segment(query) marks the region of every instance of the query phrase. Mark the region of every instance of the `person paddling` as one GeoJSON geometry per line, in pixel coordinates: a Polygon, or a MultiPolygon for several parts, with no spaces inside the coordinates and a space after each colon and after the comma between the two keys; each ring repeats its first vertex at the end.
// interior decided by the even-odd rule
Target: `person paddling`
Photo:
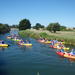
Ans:
{"type": "Polygon", "coordinates": [[[4,40],[0,40],[0,44],[4,44],[4,40]]]}
{"type": "Polygon", "coordinates": [[[69,54],[71,55],[75,55],[74,50],[73,48],[69,54]]]}

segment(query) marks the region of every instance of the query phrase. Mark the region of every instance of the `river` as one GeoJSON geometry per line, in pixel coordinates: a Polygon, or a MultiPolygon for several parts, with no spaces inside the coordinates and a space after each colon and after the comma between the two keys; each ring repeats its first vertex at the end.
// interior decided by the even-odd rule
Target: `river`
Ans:
{"type": "MultiPolygon", "coordinates": [[[[0,75],[73,75],[75,72],[75,62],[73,61],[69,61],[68,59],[59,57],[56,53],[56,49],[53,49],[48,46],[50,45],[42,44],[38,42],[34,39],[30,38],[22,38],[23,40],[28,39],[30,39],[33,45],[32,47],[22,47],[17,45],[17,43],[10,40],[6,39],[6,35],[7,37],[10,33],[8,33],[4,35],[0,35],[0,39],[6,40],[4,41],[10,45],[8,48],[0,48],[0,75]]],[[[12,31],[11,30],[11,34],[13,32],[13,33],[17,33],[17,31],[12,31]]]]}

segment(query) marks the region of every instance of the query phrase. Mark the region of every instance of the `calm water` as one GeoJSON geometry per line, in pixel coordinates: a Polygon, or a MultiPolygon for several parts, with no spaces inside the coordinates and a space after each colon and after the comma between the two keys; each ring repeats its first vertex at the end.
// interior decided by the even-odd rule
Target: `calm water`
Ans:
{"type": "MultiPolygon", "coordinates": [[[[75,62],[71,61],[70,61],[67,59],[59,57],[55,52],[56,50],[49,47],[49,45],[47,45],[39,43],[35,40],[30,38],[31,41],[33,45],[32,47],[21,47],[19,46],[14,42],[10,40],[6,39],[6,36],[10,34],[6,34],[4,35],[0,35],[0,39],[2,39],[6,41],[6,43],[10,44],[11,45],[7,48],[0,48],[0,75],[73,75],[75,72],[75,62]]],[[[17,33],[17,31],[14,32],[17,33]]],[[[23,39],[25,39],[24,37],[23,39]]]]}

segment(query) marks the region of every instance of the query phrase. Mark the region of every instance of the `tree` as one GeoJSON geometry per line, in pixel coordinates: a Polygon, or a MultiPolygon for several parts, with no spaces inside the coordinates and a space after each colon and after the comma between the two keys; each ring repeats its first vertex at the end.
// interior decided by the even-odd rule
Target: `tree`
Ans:
{"type": "Polygon", "coordinates": [[[6,32],[9,32],[10,30],[10,26],[8,24],[4,24],[4,25],[6,32]]]}
{"type": "Polygon", "coordinates": [[[4,24],[0,23],[0,34],[6,33],[10,31],[10,28],[8,24],[4,24]]]}
{"type": "Polygon", "coordinates": [[[19,28],[19,26],[17,25],[11,25],[10,28],[19,28]]]}
{"type": "Polygon", "coordinates": [[[50,23],[47,28],[47,30],[52,31],[50,32],[54,31],[52,32],[56,33],[56,31],[60,31],[60,24],[58,23],[50,23]]]}
{"type": "Polygon", "coordinates": [[[20,21],[19,24],[19,30],[23,30],[30,29],[31,28],[31,24],[29,20],[28,19],[24,19],[20,21]]]}
{"type": "Polygon", "coordinates": [[[60,26],[60,30],[62,31],[66,30],[66,26],[60,26]]]}
{"type": "Polygon", "coordinates": [[[39,24],[41,23],[36,23],[36,25],[32,27],[35,29],[39,30],[39,28],[44,28],[44,25],[39,24]]]}

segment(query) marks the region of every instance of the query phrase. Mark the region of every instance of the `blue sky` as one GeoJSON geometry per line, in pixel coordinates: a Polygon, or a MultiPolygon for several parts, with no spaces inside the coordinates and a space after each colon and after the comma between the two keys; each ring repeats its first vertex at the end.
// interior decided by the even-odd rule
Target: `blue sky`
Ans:
{"type": "Polygon", "coordinates": [[[39,23],[46,26],[50,23],[57,22],[59,22],[61,25],[69,27],[75,27],[75,0],[0,0],[0,23],[4,23],[4,24],[6,23],[10,25],[15,24],[19,24],[19,21],[25,18],[29,19],[33,27],[36,23],[39,23]]]}

